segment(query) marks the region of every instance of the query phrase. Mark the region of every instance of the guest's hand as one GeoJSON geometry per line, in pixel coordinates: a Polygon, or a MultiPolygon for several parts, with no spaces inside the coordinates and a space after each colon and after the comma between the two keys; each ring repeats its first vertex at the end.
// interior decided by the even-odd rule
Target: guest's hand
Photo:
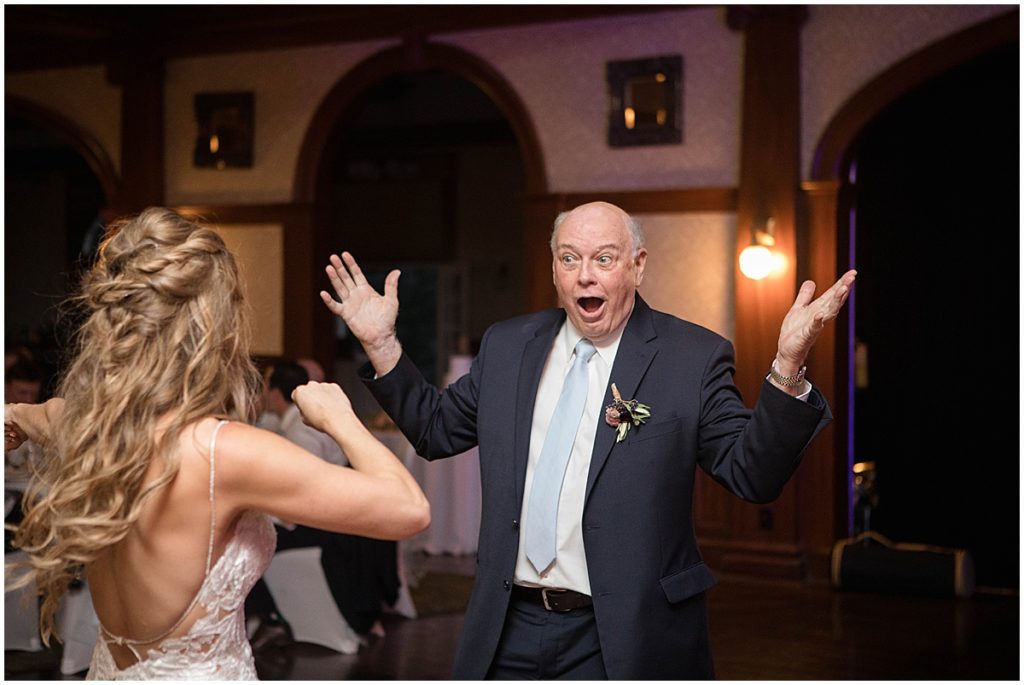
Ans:
{"type": "Polygon", "coordinates": [[[815,290],[815,282],[808,280],[802,284],[793,305],[785,317],[780,332],[776,362],[776,370],[786,376],[795,375],[804,362],[827,322],[835,318],[846,301],[856,277],[856,270],[849,270],[835,284],[816,299],[812,300],[815,290]]]}
{"type": "Polygon", "coordinates": [[[4,409],[5,423],[4,421],[5,435],[5,452],[16,449],[22,445],[28,438],[22,429],[13,419],[13,404],[6,404],[4,409]]]}
{"type": "Polygon", "coordinates": [[[355,416],[349,398],[337,384],[331,383],[310,382],[295,388],[292,394],[292,399],[298,407],[305,423],[319,430],[327,432],[327,425],[330,420],[342,420],[355,416]]]}

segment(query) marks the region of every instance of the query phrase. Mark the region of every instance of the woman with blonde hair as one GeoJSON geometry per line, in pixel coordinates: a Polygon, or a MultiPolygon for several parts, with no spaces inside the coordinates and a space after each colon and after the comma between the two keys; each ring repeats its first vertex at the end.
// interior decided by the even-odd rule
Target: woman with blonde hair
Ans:
{"type": "Polygon", "coordinates": [[[332,465],[271,432],[249,425],[261,382],[250,358],[246,308],[236,262],[217,233],[164,208],[151,208],[111,227],[76,300],[85,310],[75,354],[54,399],[42,404],[5,405],[5,449],[13,449],[29,438],[43,446],[46,455],[25,497],[25,517],[15,531],[14,544],[29,555],[30,565],[16,583],[35,583],[41,597],[40,628],[46,643],[55,632],[54,615],[63,593],[76,575],[84,572],[101,626],[88,677],[92,679],[256,679],[256,671],[244,628],[243,601],[275,553],[275,533],[267,514],[325,530],[393,540],[412,536],[429,525],[429,503],[402,463],[364,428],[339,386],[316,382],[297,388],[293,396],[306,422],[335,438],[350,460],[351,468],[332,465]]]}

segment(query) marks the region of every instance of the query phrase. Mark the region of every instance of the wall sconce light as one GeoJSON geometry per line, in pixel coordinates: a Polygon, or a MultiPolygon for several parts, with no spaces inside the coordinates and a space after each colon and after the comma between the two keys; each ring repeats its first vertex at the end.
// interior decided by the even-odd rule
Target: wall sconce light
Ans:
{"type": "Polygon", "coordinates": [[[784,264],[783,258],[771,249],[775,246],[774,225],[774,218],[768,218],[763,229],[753,229],[752,243],[742,250],[739,256],[739,267],[742,274],[753,280],[761,280],[774,271],[780,269],[784,264]]]}

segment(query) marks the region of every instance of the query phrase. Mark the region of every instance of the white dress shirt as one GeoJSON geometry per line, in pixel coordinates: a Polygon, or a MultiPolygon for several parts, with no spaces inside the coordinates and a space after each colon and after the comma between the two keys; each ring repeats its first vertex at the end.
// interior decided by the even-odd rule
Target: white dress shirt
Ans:
{"type": "Polygon", "coordinates": [[[525,555],[525,532],[527,528],[528,506],[535,468],[566,377],[574,359],[574,348],[582,336],[567,319],[554,341],[542,374],[534,408],[520,525],[520,540],[514,580],[517,584],[569,589],[589,595],[591,593],[582,532],[582,514],[594,440],[599,421],[604,421],[604,395],[624,327],[617,332],[612,341],[596,347],[597,352],[588,363],[588,392],[583,414],[565,473],[559,500],[556,528],[556,559],[543,575],[539,574],[525,555]]]}

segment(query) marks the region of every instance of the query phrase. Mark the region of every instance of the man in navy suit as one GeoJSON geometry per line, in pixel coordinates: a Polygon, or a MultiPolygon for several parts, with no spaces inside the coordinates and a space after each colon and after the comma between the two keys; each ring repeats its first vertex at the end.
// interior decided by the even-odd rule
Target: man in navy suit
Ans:
{"type": "Polygon", "coordinates": [[[648,257],[639,225],[617,206],[596,201],[559,215],[552,232],[553,276],[561,307],[500,322],[488,329],[469,373],[442,391],[427,383],[396,340],[398,270],[387,275],[383,296],[370,287],[351,254],[332,255],[327,272],[338,300],[324,291],[320,297],[361,342],[371,362],[362,370],[365,383],[423,458],[445,458],[479,445],[483,503],[476,576],[453,673],[456,679],[685,679],[714,677],[708,637],[705,594],[715,580],[701,558],[693,530],[692,497],[697,466],[739,497],[756,503],[775,499],[796,467],[806,445],[832,417],[823,396],[804,379],[804,362],[819,333],[843,306],[856,275],[849,271],[816,300],[814,282],[805,282],[782,324],[777,353],[753,411],[746,408],[733,381],[734,355],[731,343],[712,331],[651,309],[637,293],[648,257]],[[553,562],[528,555],[531,495],[547,431],[568,421],[575,432],[557,499],[553,562]],[[579,353],[587,387],[580,421],[556,410],[564,379],[579,353]]]}

